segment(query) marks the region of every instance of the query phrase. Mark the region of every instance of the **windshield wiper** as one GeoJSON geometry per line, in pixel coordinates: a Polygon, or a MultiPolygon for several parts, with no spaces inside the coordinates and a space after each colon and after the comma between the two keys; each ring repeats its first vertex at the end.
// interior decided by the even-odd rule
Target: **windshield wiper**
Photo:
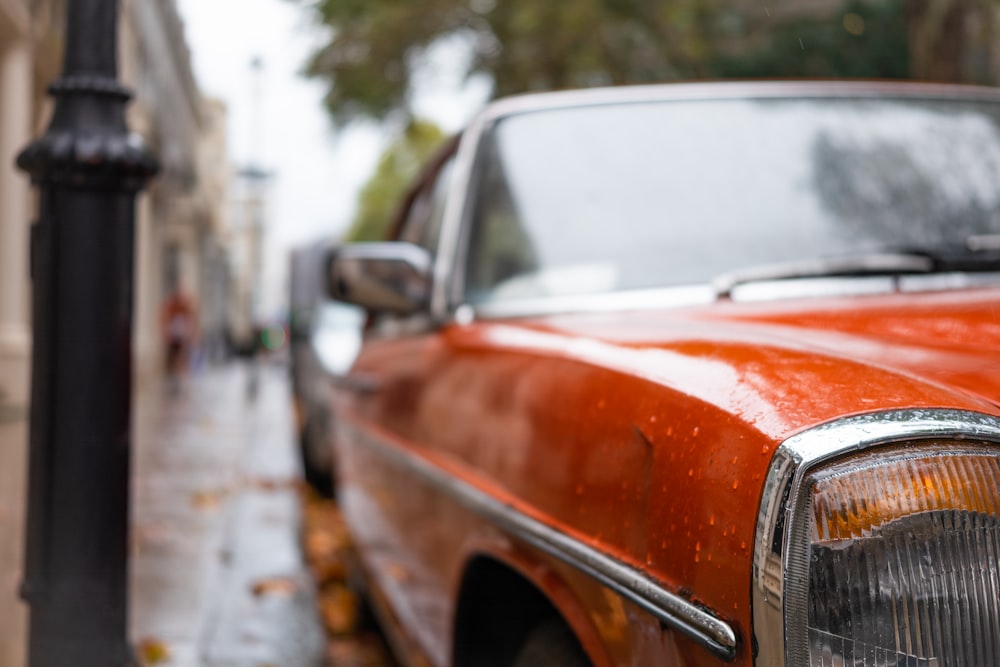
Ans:
{"type": "Polygon", "coordinates": [[[900,253],[880,253],[841,257],[815,258],[755,266],[739,269],[719,275],[710,282],[717,299],[731,298],[733,289],[742,284],[762,281],[830,277],[842,277],[877,275],[921,274],[934,272],[938,267],[934,258],[926,254],[915,252],[900,253]]]}

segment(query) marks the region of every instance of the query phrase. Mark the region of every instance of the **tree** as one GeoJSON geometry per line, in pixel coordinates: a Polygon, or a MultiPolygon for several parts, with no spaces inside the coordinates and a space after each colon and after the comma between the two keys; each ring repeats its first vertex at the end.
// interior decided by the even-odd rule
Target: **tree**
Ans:
{"type": "Polygon", "coordinates": [[[463,39],[470,49],[467,74],[485,73],[493,80],[495,96],[527,91],[610,84],[640,83],[708,75],[703,66],[708,53],[703,44],[710,22],[712,0],[677,0],[668,4],[651,0],[575,0],[571,2],[540,2],[536,0],[425,0],[415,3],[386,0],[316,0],[310,5],[318,22],[332,28],[330,40],[312,55],[305,72],[328,83],[325,106],[339,125],[363,117],[381,119],[391,112],[407,109],[413,76],[423,54],[438,41],[448,37],[463,39]]]}
{"type": "Polygon", "coordinates": [[[381,155],[376,169],[359,194],[357,213],[345,237],[346,241],[375,241],[384,239],[390,222],[403,194],[424,163],[443,142],[445,135],[439,127],[429,121],[411,120],[402,132],[381,155]]]}
{"type": "Polygon", "coordinates": [[[910,61],[912,74],[916,78],[943,81],[968,82],[995,85],[1000,83],[995,43],[1000,23],[1000,4],[995,0],[907,0],[906,5],[911,56],[910,61]]]}
{"type": "Polygon", "coordinates": [[[444,38],[461,39],[470,47],[467,74],[485,74],[493,81],[494,96],[537,90],[739,76],[926,78],[951,81],[998,83],[997,61],[992,44],[1000,23],[997,13],[998,0],[822,0],[765,4],[728,0],[576,0],[423,0],[419,3],[390,0],[309,0],[318,22],[331,28],[331,39],[314,53],[305,72],[327,83],[326,107],[339,125],[364,117],[378,119],[408,108],[413,76],[427,50],[444,38]]]}
{"type": "Polygon", "coordinates": [[[765,37],[754,47],[735,54],[724,49],[717,53],[711,67],[719,76],[788,77],[836,77],[897,78],[995,85],[1000,82],[1000,71],[993,46],[1000,23],[997,0],[847,0],[842,3],[832,3],[826,12],[790,17],[756,33],[765,37]]]}
{"type": "Polygon", "coordinates": [[[715,73],[722,77],[755,77],[894,78],[908,78],[911,72],[907,35],[908,25],[903,0],[880,0],[876,1],[849,0],[828,14],[797,17],[778,22],[765,32],[767,38],[734,53],[722,51],[715,54],[712,66],[715,73]]]}

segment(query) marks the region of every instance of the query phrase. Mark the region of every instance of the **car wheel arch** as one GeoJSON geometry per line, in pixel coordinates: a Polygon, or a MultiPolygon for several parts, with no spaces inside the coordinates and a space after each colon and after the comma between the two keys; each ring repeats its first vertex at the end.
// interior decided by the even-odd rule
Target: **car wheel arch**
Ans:
{"type": "Polygon", "coordinates": [[[611,662],[600,636],[575,594],[556,572],[542,562],[505,550],[490,549],[473,552],[466,561],[458,584],[453,624],[452,667],[508,667],[531,632],[538,624],[555,617],[571,631],[595,667],[609,667],[611,662]]]}

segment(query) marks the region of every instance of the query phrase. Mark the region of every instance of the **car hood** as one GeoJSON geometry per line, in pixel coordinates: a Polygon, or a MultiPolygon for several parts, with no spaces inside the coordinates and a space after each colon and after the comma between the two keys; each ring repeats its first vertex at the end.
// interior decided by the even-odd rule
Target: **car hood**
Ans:
{"type": "Polygon", "coordinates": [[[678,310],[548,316],[523,321],[517,326],[504,325],[493,334],[514,344],[557,349],[561,354],[633,374],[695,396],[745,420],[767,435],[781,439],[793,432],[843,415],[900,408],[947,407],[996,413],[1000,392],[1000,288],[957,292],[746,303],[723,302],[678,310]]]}

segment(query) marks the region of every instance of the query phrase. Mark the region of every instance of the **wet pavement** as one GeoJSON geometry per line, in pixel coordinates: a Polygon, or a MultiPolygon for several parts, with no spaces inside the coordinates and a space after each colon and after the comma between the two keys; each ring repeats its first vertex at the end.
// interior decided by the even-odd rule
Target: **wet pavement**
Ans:
{"type": "Polygon", "coordinates": [[[23,551],[27,456],[27,416],[28,390],[26,362],[6,358],[0,352],[0,666],[18,667],[25,663],[26,610],[17,593],[21,578],[23,551]]]}
{"type": "Polygon", "coordinates": [[[135,414],[135,441],[131,633],[144,664],[168,667],[320,667],[327,651],[313,580],[304,564],[300,546],[301,512],[298,463],[294,443],[287,369],[279,365],[263,365],[256,399],[247,398],[247,371],[240,363],[194,374],[174,396],[165,385],[139,393],[135,414]]]}

